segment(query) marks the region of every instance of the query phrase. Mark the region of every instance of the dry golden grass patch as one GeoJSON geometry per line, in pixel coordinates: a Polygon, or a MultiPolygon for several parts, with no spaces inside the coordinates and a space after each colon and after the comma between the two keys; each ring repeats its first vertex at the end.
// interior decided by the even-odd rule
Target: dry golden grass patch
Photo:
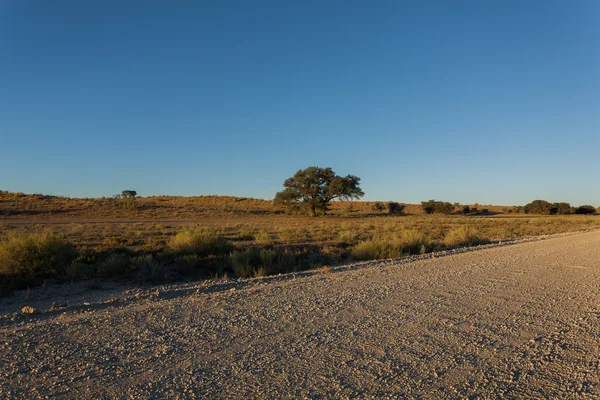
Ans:
{"type": "Polygon", "coordinates": [[[355,259],[389,258],[426,252],[447,247],[482,244],[488,241],[600,228],[600,216],[535,216],[514,214],[493,216],[429,215],[417,214],[409,204],[405,211],[414,215],[389,215],[385,212],[375,212],[371,203],[354,201],[352,206],[334,203],[329,216],[320,218],[287,215],[273,206],[271,201],[217,196],[140,198],[137,209],[122,209],[111,199],[71,199],[48,196],[0,193],[0,210],[10,211],[1,215],[0,238],[15,235],[45,235],[61,237],[77,249],[82,258],[68,268],[68,275],[75,277],[110,274],[114,271],[133,271],[137,274],[147,273],[157,279],[169,272],[159,267],[160,262],[173,266],[175,271],[187,276],[225,276],[228,272],[240,276],[259,276],[299,269],[316,268],[355,259]],[[127,251],[126,255],[111,257],[116,249],[127,251]],[[128,259],[126,267],[117,262],[119,258],[128,259]],[[165,259],[155,258],[165,253],[165,259]]]}

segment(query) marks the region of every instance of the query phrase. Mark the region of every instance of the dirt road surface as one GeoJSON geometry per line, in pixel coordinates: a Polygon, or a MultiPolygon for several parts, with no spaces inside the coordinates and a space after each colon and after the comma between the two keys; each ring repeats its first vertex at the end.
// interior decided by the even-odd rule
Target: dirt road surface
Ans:
{"type": "Polygon", "coordinates": [[[264,279],[131,290],[108,301],[78,305],[32,315],[6,315],[0,319],[0,398],[226,398],[596,398],[600,397],[600,232],[592,232],[409,262],[371,262],[356,266],[264,279]]]}

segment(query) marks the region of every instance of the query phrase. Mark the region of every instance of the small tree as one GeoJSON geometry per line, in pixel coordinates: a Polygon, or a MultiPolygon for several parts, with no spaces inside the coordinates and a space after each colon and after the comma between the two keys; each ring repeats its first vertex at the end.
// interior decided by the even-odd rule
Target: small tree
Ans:
{"type": "Polygon", "coordinates": [[[544,200],[535,200],[532,202],[527,204],[523,207],[523,211],[527,214],[543,214],[547,215],[551,213],[552,204],[544,200]]]}
{"type": "Polygon", "coordinates": [[[300,206],[304,207],[311,211],[312,215],[316,216],[322,211],[325,216],[328,205],[333,199],[344,200],[358,199],[364,195],[364,193],[359,186],[360,178],[350,175],[343,177],[336,175],[331,168],[309,167],[303,170],[298,170],[294,176],[286,179],[283,185],[285,189],[277,193],[274,200],[274,204],[282,204],[292,208],[300,206]]]}
{"type": "Polygon", "coordinates": [[[137,195],[137,192],[134,190],[123,190],[121,193],[121,197],[125,199],[135,199],[137,195]]]}
{"type": "Polygon", "coordinates": [[[471,212],[471,207],[470,209],[469,205],[465,205],[462,207],[462,211],[463,215],[466,215],[471,212]]]}
{"type": "Polygon", "coordinates": [[[423,201],[421,202],[421,206],[423,210],[426,214],[432,214],[435,210],[435,205],[436,201],[434,200],[429,200],[427,201],[423,201]]]}

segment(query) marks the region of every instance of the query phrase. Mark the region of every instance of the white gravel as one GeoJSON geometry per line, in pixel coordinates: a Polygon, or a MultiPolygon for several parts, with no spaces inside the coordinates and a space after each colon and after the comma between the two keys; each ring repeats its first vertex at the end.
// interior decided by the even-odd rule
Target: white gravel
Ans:
{"type": "Polygon", "coordinates": [[[49,287],[0,301],[0,398],[256,398],[596,398],[600,396],[600,290],[600,232],[588,232],[465,252],[461,251],[403,260],[359,263],[326,270],[249,280],[174,285],[144,289],[110,287],[101,291],[85,291],[79,286],[49,287]],[[23,314],[19,311],[24,305],[33,306],[39,313],[23,314]]]}

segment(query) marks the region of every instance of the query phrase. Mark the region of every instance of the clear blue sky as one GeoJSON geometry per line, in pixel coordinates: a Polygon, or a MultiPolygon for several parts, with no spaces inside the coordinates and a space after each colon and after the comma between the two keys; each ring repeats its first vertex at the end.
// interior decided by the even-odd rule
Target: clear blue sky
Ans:
{"type": "Polygon", "coordinates": [[[331,167],[339,174],[361,176],[365,199],[416,202],[432,198],[467,203],[522,204],[537,198],[600,206],[600,0],[532,1],[329,1],[325,0],[158,1],[1,0],[0,5],[0,189],[81,197],[110,196],[124,189],[136,189],[141,196],[162,194],[185,195],[220,194],[272,198],[286,177],[307,166],[331,167]]]}

